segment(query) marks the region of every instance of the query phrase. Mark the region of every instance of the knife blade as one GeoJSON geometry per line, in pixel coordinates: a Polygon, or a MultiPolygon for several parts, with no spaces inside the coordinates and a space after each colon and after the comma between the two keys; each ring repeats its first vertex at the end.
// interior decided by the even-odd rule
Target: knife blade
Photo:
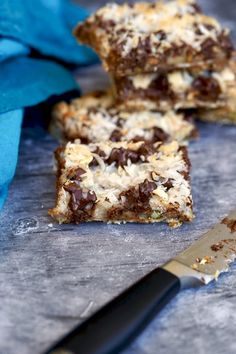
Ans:
{"type": "Polygon", "coordinates": [[[230,263],[234,261],[236,257],[236,209],[223,219],[191,246],[174,258],[169,261],[161,267],[155,269],[110,302],[76,328],[52,347],[44,354],[113,354],[118,353],[133,341],[163,307],[182,289],[191,287],[204,285],[218,278],[221,273],[228,271],[230,263]]]}
{"type": "Polygon", "coordinates": [[[233,262],[236,257],[236,210],[234,210],[227,217],[223,219],[191,246],[185,250],[162,267],[181,278],[182,287],[189,286],[200,283],[207,284],[211,281],[218,278],[221,273],[228,271],[230,262],[233,262]],[[191,279],[186,279],[186,276],[191,277],[191,279]]]}

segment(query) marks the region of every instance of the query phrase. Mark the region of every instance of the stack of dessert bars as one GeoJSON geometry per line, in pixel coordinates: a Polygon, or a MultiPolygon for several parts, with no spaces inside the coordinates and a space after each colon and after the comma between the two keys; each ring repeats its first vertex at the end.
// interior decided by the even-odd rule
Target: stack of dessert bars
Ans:
{"type": "Polygon", "coordinates": [[[175,227],[186,221],[191,221],[193,217],[189,170],[189,162],[186,145],[189,139],[196,137],[196,129],[192,119],[193,114],[205,120],[228,122],[236,122],[236,85],[234,53],[228,30],[222,28],[216,20],[203,14],[194,0],[177,0],[166,2],[142,3],[118,5],[110,4],[100,9],[76,28],[75,35],[81,43],[91,46],[98,54],[111,79],[111,87],[106,91],[94,92],[73,100],[69,103],[61,102],[54,108],[51,130],[59,139],[67,144],[57,149],[56,156],[58,171],[58,189],[56,206],[48,212],[59,222],[105,221],[110,222],[151,222],[166,221],[170,226],[175,227]]]}

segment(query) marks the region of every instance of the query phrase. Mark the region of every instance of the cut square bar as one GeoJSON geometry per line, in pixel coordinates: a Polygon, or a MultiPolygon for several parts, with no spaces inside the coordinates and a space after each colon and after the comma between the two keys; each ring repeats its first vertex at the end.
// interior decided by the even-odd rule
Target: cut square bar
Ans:
{"type": "Polygon", "coordinates": [[[115,76],[124,76],[150,72],[165,71],[175,68],[183,68],[197,66],[206,69],[210,64],[219,67],[224,66],[232,54],[233,46],[229,37],[229,30],[225,29],[213,18],[203,14],[194,0],[177,0],[175,1],[150,3],[146,2],[119,5],[114,3],[106,5],[91,16],[84,22],[78,25],[75,31],[75,35],[81,43],[91,46],[98,54],[103,62],[105,69],[115,76]]]}
{"type": "Polygon", "coordinates": [[[175,227],[186,221],[191,221],[193,217],[191,191],[189,177],[189,162],[186,148],[174,141],[167,144],[158,143],[152,144],[147,144],[143,142],[133,143],[121,142],[117,143],[107,142],[85,145],[79,142],[69,143],[64,147],[57,149],[56,156],[58,169],[57,200],[55,208],[49,210],[49,214],[60,223],[77,223],[91,221],[100,221],[116,223],[125,222],[141,222],[145,223],[165,221],[171,226],[175,227]]]}
{"type": "Polygon", "coordinates": [[[110,140],[113,141],[143,141],[150,142],[176,140],[180,142],[186,142],[188,139],[196,137],[197,133],[195,126],[185,113],[177,113],[171,110],[164,113],[156,111],[145,111],[129,112],[122,110],[115,106],[112,98],[110,94],[105,92],[101,93],[95,92],[74,100],[69,104],[62,102],[57,105],[53,112],[53,117],[50,128],[51,133],[62,141],[72,141],[79,138],[84,143],[97,142],[110,140]]]}

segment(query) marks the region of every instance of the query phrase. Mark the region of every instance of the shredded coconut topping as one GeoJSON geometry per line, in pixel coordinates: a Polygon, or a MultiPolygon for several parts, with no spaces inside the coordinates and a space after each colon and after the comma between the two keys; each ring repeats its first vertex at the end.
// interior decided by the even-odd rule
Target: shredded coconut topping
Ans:
{"type": "Polygon", "coordinates": [[[190,219],[192,218],[190,185],[185,176],[188,172],[188,166],[178,143],[174,141],[168,144],[155,143],[153,153],[147,157],[145,161],[140,160],[133,164],[129,159],[126,165],[117,167],[114,163],[108,164],[108,159],[113,150],[122,148],[131,151],[138,152],[144,142],[133,143],[121,142],[117,143],[107,142],[96,144],[90,144],[86,146],[78,141],[74,143],[68,143],[58,157],[64,161],[64,165],[61,171],[59,192],[57,205],[52,214],[57,215],[62,220],[69,208],[70,194],[67,187],[71,184],[71,177],[76,170],[82,169],[83,173],[80,176],[77,184],[82,191],[90,191],[91,195],[95,192],[96,200],[94,220],[106,220],[106,214],[111,208],[118,207],[125,209],[126,198],[125,194],[121,197],[121,193],[137,187],[145,181],[153,181],[157,186],[153,188],[150,197],[150,207],[152,211],[160,213],[164,215],[169,209],[175,206],[177,212],[181,213],[190,219]],[[94,151],[98,149],[104,152],[103,163],[100,163],[95,166],[89,166],[94,157],[94,151]],[[169,188],[164,184],[171,179],[171,184],[169,188]],[[152,179],[152,175],[155,171],[155,180],[152,179]]]}
{"type": "Polygon", "coordinates": [[[205,15],[198,11],[195,0],[175,0],[177,1],[146,3],[144,2],[132,4],[125,4],[121,5],[113,3],[105,6],[100,9],[83,23],[79,25],[76,31],[79,40],[94,47],[105,61],[105,67],[109,67],[109,57],[110,53],[118,48],[119,56],[126,58],[132,50],[148,45],[150,52],[150,56],[160,55],[172,47],[177,47],[188,46],[198,52],[202,52],[202,45],[208,40],[214,41],[217,45],[219,37],[222,33],[227,36],[230,30],[223,29],[219,23],[213,18],[205,15]]]}
{"type": "Polygon", "coordinates": [[[193,124],[185,120],[184,115],[173,111],[169,111],[164,113],[144,111],[136,112],[128,112],[121,110],[114,106],[109,106],[105,109],[102,103],[105,96],[102,96],[101,101],[96,100],[97,106],[85,105],[89,97],[82,97],[72,101],[71,104],[61,103],[57,106],[54,112],[54,116],[53,125],[58,127],[64,134],[67,139],[72,140],[78,138],[91,142],[97,142],[112,139],[112,132],[117,132],[118,136],[116,140],[126,140],[130,141],[140,136],[143,140],[152,141],[154,138],[155,128],[161,129],[167,137],[181,141],[185,141],[188,139],[195,128],[193,124]]]}

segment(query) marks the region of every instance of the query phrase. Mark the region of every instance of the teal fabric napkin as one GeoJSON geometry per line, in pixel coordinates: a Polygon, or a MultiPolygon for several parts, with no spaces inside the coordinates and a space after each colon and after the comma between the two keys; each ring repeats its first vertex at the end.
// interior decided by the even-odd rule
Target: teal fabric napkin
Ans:
{"type": "Polygon", "coordinates": [[[17,41],[37,50],[44,55],[53,56],[69,63],[81,64],[85,65],[94,62],[96,55],[87,47],[79,45],[72,34],[72,30],[78,22],[84,20],[88,13],[85,9],[69,0],[0,0],[0,36],[17,39],[17,41]]]}
{"type": "Polygon", "coordinates": [[[0,120],[0,210],[7,195],[8,186],[14,176],[17,160],[22,121],[25,107],[33,106],[47,99],[52,95],[59,95],[79,88],[69,70],[48,58],[55,58],[65,62],[81,65],[85,65],[95,62],[97,58],[94,53],[87,48],[78,45],[72,34],[72,30],[77,22],[86,18],[87,12],[79,6],[74,5],[67,0],[1,0],[0,5],[0,120]],[[40,54],[40,59],[31,57],[32,48],[40,54]]]}
{"type": "Polygon", "coordinates": [[[9,59],[0,64],[0,69],[1,77],[7,78],[4,80],[0,80],[0,92],[5,93],[1,95],[0,104],[0,113],[15,109],[34,105],[46,99],[53,94],[59,95],[65,92],[78,88],[78,86],[70,72],[62,66],[56,63],[51,61],[20,56],[13,59],[9,59]]]}
{"type": "Polygon", "coordinates": [[[18,109],[20,110],[11,111],[7,113],[0,115],[0,209],[1,209],[6,198],[9,184],[14,176],[16,163],[17,163],[18,150],[22,120],[23,116],[23,109],[18,109]]]}

